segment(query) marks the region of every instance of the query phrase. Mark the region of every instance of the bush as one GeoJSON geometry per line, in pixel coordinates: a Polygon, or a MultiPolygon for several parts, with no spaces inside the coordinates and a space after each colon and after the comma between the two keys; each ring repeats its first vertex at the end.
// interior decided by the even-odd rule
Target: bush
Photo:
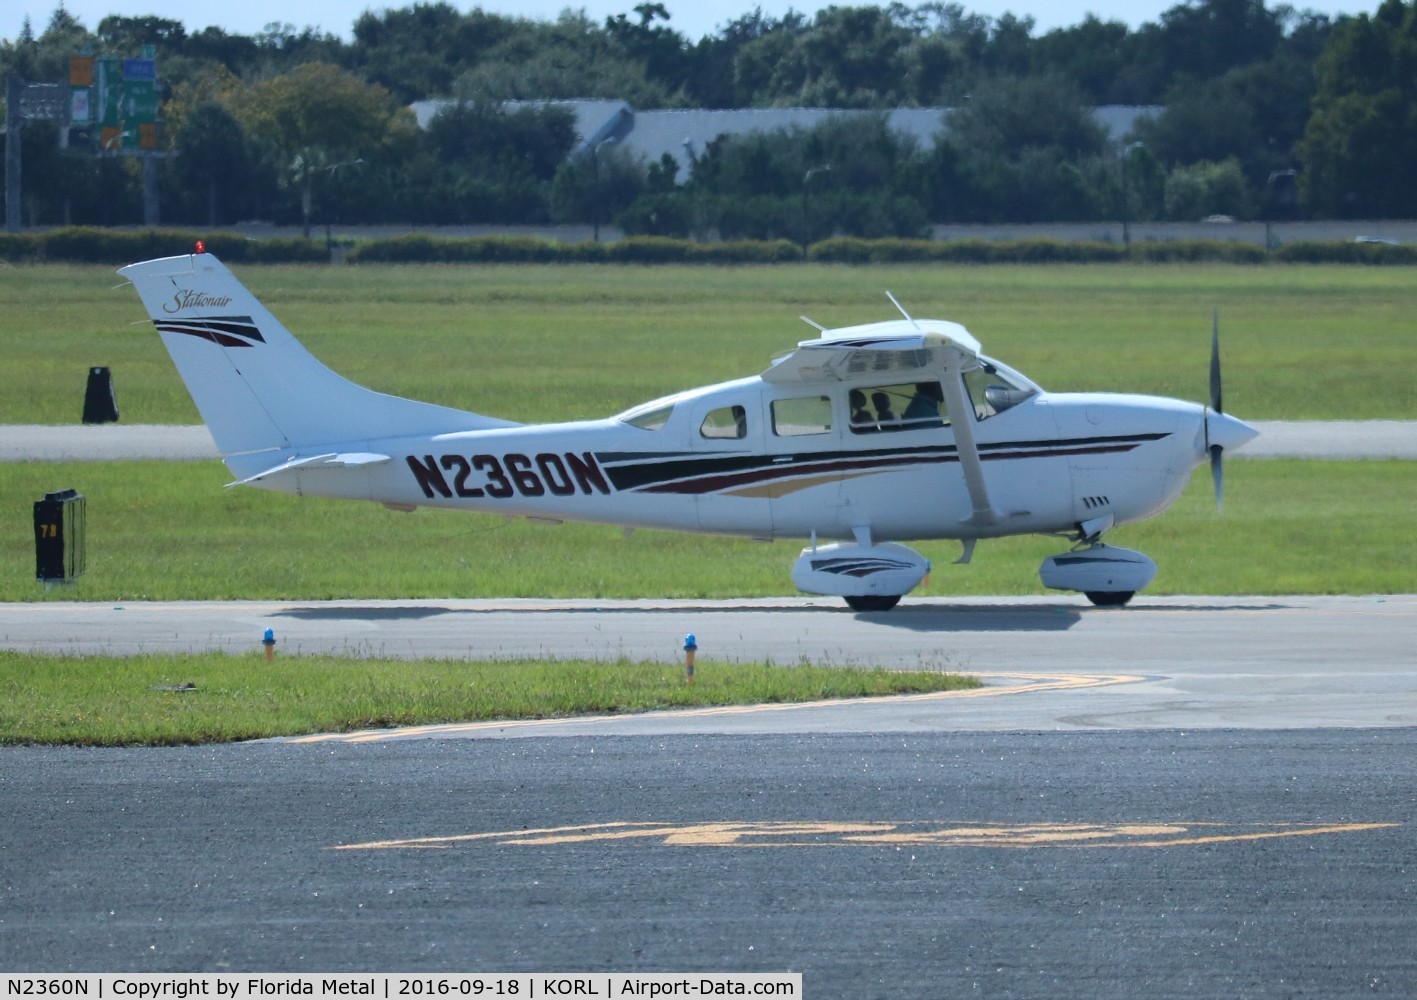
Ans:
{"type": "Polygon", "coordinates": [[[872,241],[851,237],[838,237],[817,242],[807,249],[807,260],[815,262],[857,264],[864,264],[870,262],[872,241]]]}
{"type": "Polygon", "coordinates": [[[1374,265],[1406,265],[1417,264],[1417,246],[1376,243],[1362,243],[1343,241],[1306,241],[1283,245],[1275,251],[1275,259],[1289,263],[1340,263],[1374,265]]]}
{"type": "Polygon", "coordinates": [[[659,264],[687,262],[690,258],[690,243],[686,240],[663,237],[641,236],[627,238],[608,245],[606,253],[607,260],[620,263],[659,264]]]}
{"type": "Polygon", "coordinates": [[[843,237],[820,242],[809,249],[808,260],[837,263],[907,263],[930,262],[959,264],[1014,263],[1108,262],[1124,259],[1124,250],[1106,243],[1092,241],[1064,242],[1045,238],[994,241],[975,239],[936,241],[894,238],[871,240],[843,237]]]}
{"type": "Polygon", "coordinates": [[[924,262],[936,259],[933,250],[933,246],[929,241],[917,239],[884,238],[875,240],[865,241],[869,248],[869,259],[871,263],[903,263],[924,262]]]}
{"type": "Polygon", "coordinates": [[[594,241],[583,241],[576,243],[559,245],[558,261],[566,263],[605,263],[611,259],[610,254],[611,244],[594,241]]]}
{"type": "Polygon", "coordinates": [[[44,260],[80,263],[121,264],[193,251],[194,242],[182,234],[159,230],[131,231],[84,227],[69,227],[51,231],[39,237],[44,260]]]}
{"type": "Polygon", "coordinates": [[[404,236],[373,240],[357,246],[346,259],[352,263],[432,263],[444,260],[443,247],[446,241],[420,234],[410,234],[404,236]]]}
{"type": "Polygon", "coordinates": [[[370,241],[355,248],[346,259],[352,263],[536,263],[556,262],[562,258],[562,245],[533,237],[502,237],[436,238],[421,234],[410,234],[404,236],[370,241]]]}
{"type": "Polygon", "coordinates": [[[750,264],[770,264],[802,261],[803,255],[802,250],[789,240],[763,241],[744,240],[710,243],[690,244],[690,260],[698,263],[731,265],[750,264]]]}
{"type": "Polygon", "coordinates": [[[1024,263],[1078,263],[1119,260],[1123,256],[1119,248],[1099,241],[1064,242],[1047,238],[1024,239],[1001,241],[995,247],[994,258],[995,262],[1024,263]]]}
{"type": "Polygon", "coordinates": [[[1266,251],[1257,245],[1235,241],[1190,239],[1166,241],[1144,241],[1131,244],[1128,254],[1131,259],[1153,263],[1194,262],[1213,262],[1247,264],[1264,263],[1268,258],[1266,251]]]}
{"type": "Polygon", "coordinates": [[[984,264],[996,261],[998,244],[984,239],[958,239],[940,242],[933,252],[934,259],[942,262],[953,263],[984,264]]]}
{"type": "Polygon", "coordinates": [[[33,261],[40,255],[40,245],[37,237],[24,234],[0,234],[0,260],[10,262],[33,261]]]}

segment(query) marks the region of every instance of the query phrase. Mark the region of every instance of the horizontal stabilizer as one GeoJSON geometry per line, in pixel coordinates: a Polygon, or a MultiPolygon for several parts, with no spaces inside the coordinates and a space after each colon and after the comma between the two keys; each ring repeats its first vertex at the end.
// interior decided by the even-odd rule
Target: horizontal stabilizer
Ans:
{"type": "Polygon", "coordinates": [[[392,460],[390,456],[381,454],[360,452],[349,453],[329,453],[306,457],[293,458],[284,463],[240,480],[227,484],[229,486],[248,485],[267,480],[299,470],[313,467],[328,468],[354,468],[388,463],[392,460]]]}

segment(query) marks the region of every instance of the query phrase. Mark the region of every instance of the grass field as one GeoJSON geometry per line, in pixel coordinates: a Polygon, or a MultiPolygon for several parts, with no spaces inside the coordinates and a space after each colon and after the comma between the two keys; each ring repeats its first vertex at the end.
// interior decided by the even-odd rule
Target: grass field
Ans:
{"type": "MultiPolygon", "coordinates": [[[[957,320],[969,327],[989,353],[1054,390],[1133,390],[1198,400],[1205,397],[1211,309],[1219,309],[1224,343],[1227,405],[1245,419],[1417,418],[1417,340],[1412,319],[1417,292],[1411,269],[1295,266],[1132,265],[951,267],[802,265],[768,267],[484,266],[237,267],[237,274],[327,364],[356,381],[382,390],[528,422],[603,416],[664,393],[763,370],[773,356],[814,334],[797,316],[836,326],[895,317],[883,292],[890,290],[917,315],[957,320]]],[[[87,369],[110,366],[124,423],[195,423],[198,416],[133,293],[106,267],[44,265],[0,267],[0,350],[0,423],[75,423],[80,417],[87,369]]]]}
{"type": "MultiPolygon", "coordinates": [[[[30,505],[46,492],[73,486],[88,497],[88,572],[73,586],[50,591],[49,599],[99,600],[257,598],[286,599],[452,597],[601,597],[726,598],[793,594],[788,573],[801,545],[637,530],[628,539],[616,528],[588,525],[549,525],[448,511],[392,512],[374,504],[287,496],[248,489],[223,489],[230,476],[214,463],[27,463],[4,466],[0,482],[0,601],[45,599],[35,579],[30,505]]],[[[1156,519],[1114,530],[1108,540],[1148,552],[1160,566],[1150,593],[1391,593],[1417,590],[1417,462],[1231,461],[1227,463],[1225,513],[1217,514],[1208,473],[1200,468],[1176,506],[1156,519]]],[[[915,595],[1042,593],[1036,570],[1042,558],[1067,547],[1060,539],[1033,536],[981,542],[970,567],[949,565],[960,553],[955,543],[922,543],[918,547],[936,564],[929,585],[915,595]]]]}
{"type": "Polygon", "coordinates": [[[542,718],[728,704],[789,702],[963,689],[980,686],[976,679],[934,670],[896,671],[766,664],[705,664],[688,686],[681,667],[650,663],[405,661],[316,656],[280,657],[268,665],[260,654],[58,658],[0,651],[0,744],[53,743],[92,745],[175,744],[262,738],[270,736],[495,719],[542,718]]]}
{"type": "MultiPolygon", "coordinates": [[[[1245,418],[1417,418],[1417,335],[1411,318],[1417,291],[1409,269],[1277,266],[857,267],[796,265],[748,268],[525,266],[248,267],[237,272],[327,363],[357,380],[383,390],[528,421],[603,415],[671,390],[755,372],[810,331],[797,315],[836,325],[890,317],[886,288],[919,313],[962,320],[1002,359],[1054,389],[1139,390],[1196,399],[1204,397],[1211,306],[1223,316],[1227,408],[1245,418]]],[[[61,596],[95,600],[228,597],[597,596],[732,597],[791,593],[787,572],[798,546],[656,533],[570,525],[554,527],[436,511],[396,514],[377,507],[220,488],[230,477],[217,463],[8,466],[0,480],[0,600],[34,598],[29,504],[46,491],[73,486],[89,496],[89,574],[61,596]]],[[[1227,513],[1217,517],[1203,470],[1172,512],[1108,537],[1149,552],[1161,566],[1153,592],[1388,592],[1414,589],[1417,488],[1411,463],[1232,462],[1228,463],[1227,513]]],[[[195,410],[134,295],[105,267],[53,266],[0,268],[1,422],[75,422],[89,365],[112,366],[124,423],[197,421],[195,410]]],[[[982,543],[971,567],[953,567],[954,544],[920,546],[935,562],[931,594],[1038,592],[1037,563],[1061,545],[1056,539],[1024,538],[982,543]]]]}

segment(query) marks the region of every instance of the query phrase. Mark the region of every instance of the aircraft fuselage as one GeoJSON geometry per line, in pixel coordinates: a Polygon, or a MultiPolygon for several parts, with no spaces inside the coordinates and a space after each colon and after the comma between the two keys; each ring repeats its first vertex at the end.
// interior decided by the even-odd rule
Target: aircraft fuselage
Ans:
{"type": "MultiPolygon", "coordinates": [[[[802,397],[755,377],[669,397],[663,425],[638,426],[623,417],[549,425],[519,426],[386,440],[345,441],[332,447],[382,453],[391,460],[366,466],[359,475],[312,465],[252,485],[283,492],[379,501],[397,507],[453,508],[555,521],[570,520],[775,538],[845,539],[866,524],[876,540],[985,537],[1023,532],[1069,532],[1083,522],[1109,515],[1119,524],[1150,516],[1172,503],[1203,456],[1204,407],[1159,397],[1039,392],[972,425],[986,480],[1000,517],[991,525],[970,524],[971,501],[961,477],[952,421],[863,431],[853,425],[847,404],[852,386],[810,396],[827,400],[816,423],[793,424],[784,435],[773,404],[802,397]],[[741,424],[722,436],[705,436],[712,413],[738,414],[741,424]]],[[[271,454],[227,458],[238,477],[272,466],[271,454]]]]}

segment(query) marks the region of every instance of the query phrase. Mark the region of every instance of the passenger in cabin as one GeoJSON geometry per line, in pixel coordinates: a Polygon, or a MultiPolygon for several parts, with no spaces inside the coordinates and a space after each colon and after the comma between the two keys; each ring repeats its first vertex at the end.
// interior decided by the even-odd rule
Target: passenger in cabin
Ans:
{"type": "Polygon", "coordinates": [[[943,401],[942,386],[937,382],[922,382],[915,385],[915,393],[904,413],[903,418],[906,423],[918,426],[932,426],[940,424],[940,408],[943,401]]]}
{"type": "Polygon", "coordinates": [[[867,407],[867,402],[864,392],[859,389],[850,389],[849,394],[850,420],[851,429],[855,433],[863,433],[876,431],[875,419],[867,407]]]}
{"type": "MultiPolygon", "coordinates": [[[[890,397],[885,392],[877,391],[872,394],[871,401],[876,413],[876,418],[879,425],[889,425],[896,424],[899,419],[890,407],[890,397]]],[[[885,426],[880,429],[887,429],[885,426]]]]}

